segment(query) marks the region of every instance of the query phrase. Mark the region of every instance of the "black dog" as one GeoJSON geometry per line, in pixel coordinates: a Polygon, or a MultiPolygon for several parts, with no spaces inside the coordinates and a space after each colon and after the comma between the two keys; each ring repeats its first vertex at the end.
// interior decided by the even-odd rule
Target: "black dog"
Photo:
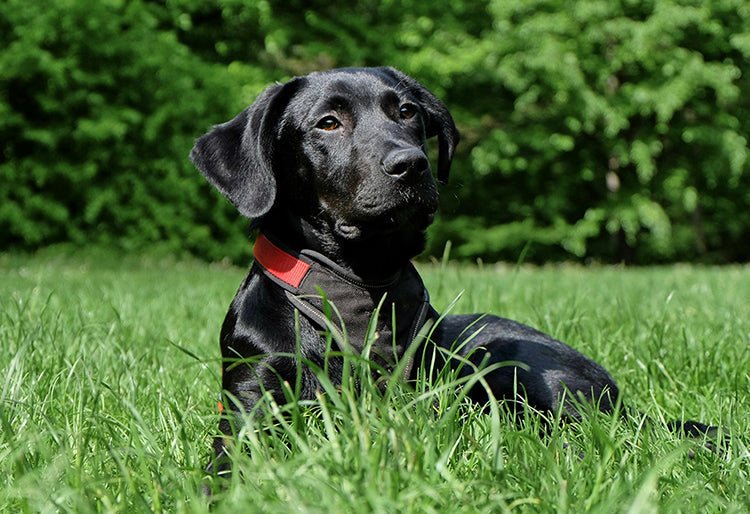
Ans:
{"type": "MultiPolygon", "coordinates": [[[[328,330],[337,343],[361,352],[371,316],[384,298],[369,356],[387,370],[414,345],[433,345],[456,351],[457,359],[447,359],[452,366],[468,359],[474,366],[461,366],[461,373],[509,360],[521,364],[494,368],[485,378],[495,398],[513,399],[516,394],[536,410],[551,411],[561,408],[570,418],[578,416],[570,397],[592,400],[604,411],[611,411],[619,393],[614,380],[601,366],[561,342],[520,323],[489,315],[449,315],[433,326],[438,317],[410,260],[424,248],[425,232],[438,207],[438,193],[426,154],[426,139],[437,135],[439,146],[438,180],[446,181],[459,135],[446,106],[416,81],[392,68],[361,68],[315,73],[266,89],[251,106],[229,122],[217,126],[197,141],[190,158],[209,180],[261,231],[255,246],[255,263],[236,295],[222,327],[223,386],[229,411],[251,411],[264,390],[272,392],[283,403],[282,381],[301,384],[300,397],[310,399],[320,387],[314,373],[292,357],[301,353],[305,361],[322,365],[326,357],[326,341],[320,332],[328,330]],[[334,305],[341,317],[324,312],[334,305]],[[236,364],[238,359],[252,359],[254,364],[236,364]]],[[[699,423],[687,422],[673,428],[696,436],[712,429],[699,423]]],[[[333,380],[341,379],[341,365],[331,358],[327,366],[333,380]]],[[[469,394],[480,403],[487,400],[485,387],[475,387],[469,394]]],[[[216,457],[225,454],[223,438],[215,439],[216,457]]],[[[228,419],[219,422],[222,434],[232,434],[228,419]]],[[[406,367],[407,377],[415,372],[406,367]]]]}

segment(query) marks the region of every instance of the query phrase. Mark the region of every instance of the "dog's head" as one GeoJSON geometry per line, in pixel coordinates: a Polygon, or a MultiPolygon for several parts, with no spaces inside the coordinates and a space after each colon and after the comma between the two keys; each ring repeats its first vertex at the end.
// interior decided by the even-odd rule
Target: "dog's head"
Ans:
{"type": "Polygon", "coordinates": [[[436,211],[438,194],[426,153],[426,139],[437,135],[439,146],[438,179],[445,183],[459,137],[452,118],[443,103],[413,79],[392,68],[351,68],[310,74],[269,88],[248,108],[232,120],[216,127],[198,140],[191,153],[191,159],[210,181],[246,216],[254,219],[261,228],[268,222],[277,226],[287,220],[308,225],[316,235],[328,236],[344,245],[377,240],[384,242],[411,239],[424,232],[436,211]]]}

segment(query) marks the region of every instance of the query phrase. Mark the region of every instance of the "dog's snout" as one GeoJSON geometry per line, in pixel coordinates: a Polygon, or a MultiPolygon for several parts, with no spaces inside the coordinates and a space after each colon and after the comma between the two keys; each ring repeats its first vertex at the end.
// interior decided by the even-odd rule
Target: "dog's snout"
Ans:
{"type": "Polygon", "coordinates": [[[382,161],[382,168],[384,173],[397,179],[404,180],[413,180],[418,178],[429,169],[429,162],[424,152],[419,149],[403,149],[392,152],[382,161]]]}

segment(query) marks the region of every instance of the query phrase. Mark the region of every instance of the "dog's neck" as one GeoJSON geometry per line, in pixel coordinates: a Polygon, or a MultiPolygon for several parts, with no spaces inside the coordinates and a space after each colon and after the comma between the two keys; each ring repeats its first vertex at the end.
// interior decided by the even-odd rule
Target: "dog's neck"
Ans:
{"type": "Polygon", "coordinates": [[[392,237],[376,239],[372,238],[363,242],[342,241],[327,227],[322,229],[303,220],[283,221],[276,219],[263,220],[260,230],[293,251],[299,252],[306,249],[318,252],[353,274],[366,279],[377,281],[391,276],[409,263],[410,259],[421,252],[424,242],[424,233],[409,234],[409,237],[392,237]]]}

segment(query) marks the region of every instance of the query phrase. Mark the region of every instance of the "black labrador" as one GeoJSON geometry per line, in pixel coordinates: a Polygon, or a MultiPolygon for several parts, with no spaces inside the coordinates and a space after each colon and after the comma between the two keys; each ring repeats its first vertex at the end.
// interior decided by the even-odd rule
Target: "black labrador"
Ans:
{"type": "MultiPolygon", "coordinates": [[[[406,353],[416,362],[418,352],[435,344],[445,363],[460,368],[461,375],[491,369],[484,378],[496,399],[520,399],[539,411],[561,411],[572,419],[578,416],[573,398],[594,401],[602,411],[612,411],[619,391],[607,370],[567,345],[523,324],[491,315],[448,315],[439,321],[420,278],[409,260],[423,250],[425,233],[438,207],[438,192],[426,153],[426,140],[437,135],[439,152],[437,179],[445,183],[459,135],[447,107],[417,81],[392,68],[341,68],[309,75],[267,88],[250,107],[228,122],[214,127],[197,141],[190,156],[196,167],[261,231],[254,248],[255,261],[231,305],[221,330],[224,402],[229,412],[252,412],[261,395],[269,390],[280,403],[284,401],[282,382],[300,383],[299,397],[311,400],[320,387],[314,371],[294,359],[296,354],[321,367],[324,361],[334,382],[341,378],[342,364],[326,355],[326,331],[342,348],[367,353],[379,369],[403,371],[407,378],[415,376],[415,367],[396,365],[406,353]],[[510,361],[519,365],[491,366],[510,361]],[[374,329],[368,323],[376,312],[374,329]]],[[[676,423],[673,429],[696,436],[714,431],[712,427],[695,422],[676,423]]],[[[468,394],[479,403],[487,400],[486,387],[474,387],[468,394]]],[[[219,436],[214,443],[217,459],[225,456],[225,439],[219,436]]],[[[232,424],[224,415],[219,431],[229,437],[232,424]]]]}

